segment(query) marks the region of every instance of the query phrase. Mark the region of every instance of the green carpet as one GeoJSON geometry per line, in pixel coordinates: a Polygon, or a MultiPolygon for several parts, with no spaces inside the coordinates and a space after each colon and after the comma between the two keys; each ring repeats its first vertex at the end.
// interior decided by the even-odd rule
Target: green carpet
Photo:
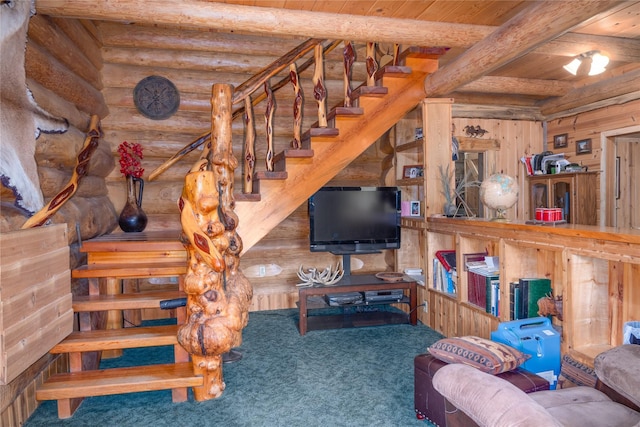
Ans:
{"type": "MultiPolygon", "coordinates": [[[[244,342],[238,350],[244,355],[240,361],[224,364],[223,371],[226,389],[220,398],[204,402],[195,402],[190,390],[188,402],[172,403],[170,390],[87,398],[72,418],[63,421],[57,418],[56,401],[43,402],[26,423],[25,427],[50,426],[277,426],[325,427],[338,426],[429,426],[429,422],[416,420],[413,401],[413,358],[442,336],[425,326],[395,325],[307,332],[306,336],[300,336],[297,329],[298,311],[293,309],[252,312],[243,334],[244,342]]],[[[172,363],[172,347],[154,347],[126,350],[121,358],[103,361],[102,368],[140,364],[172,363]]]]}

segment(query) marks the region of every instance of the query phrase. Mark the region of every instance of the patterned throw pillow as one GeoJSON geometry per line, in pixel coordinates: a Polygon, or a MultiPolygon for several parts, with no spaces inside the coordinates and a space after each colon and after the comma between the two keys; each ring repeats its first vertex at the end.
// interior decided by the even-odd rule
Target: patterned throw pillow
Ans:
{"type": "Polygon", "coordinates": [[[473,336],[464,336],[441,339],[433,344],[428,348],[429,353],[438,359],[448,363],[460,363],[472,366],[484,372],[492,374],[497,374],[515,369],[531,357],[530,356],[504,344],[473,336]]]}

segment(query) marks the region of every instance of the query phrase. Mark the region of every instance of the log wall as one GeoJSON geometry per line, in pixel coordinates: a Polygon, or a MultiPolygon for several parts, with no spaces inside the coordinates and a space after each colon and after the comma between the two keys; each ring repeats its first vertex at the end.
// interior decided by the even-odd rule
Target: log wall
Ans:
{"type": "MultiPolygon", "coordinates": [[[[101,22],[98,27],[104,45],[103,92],[111,114],[102,122],[106,139],[114,152],[122,141],[137,142],[143,146],[145,177],[180,149],[210,129],[211,106],[210,101],[211,86],[215,83],[230,83],[237,87],[305,39],[260,37],[219,32],[169,29],[101,22]],[[164,120],[153,120],[145,117],[135,109],[133,90],[139,81],[151,75],[158,75],[173,81],[180,94],[180,107],[174,115],[164,120]]],[[[241,266],[252,282],[255,296],[252,310],[295,306],[298,267],[324,267],[337,261],[336,256],[311,253],[308,248],[308,218],[306,205],[301,207],[243,256],[241,266]],[[265,277],[257,277],[260,265],[270,266],[265,277]]],[[[180,228],[177,201],[184,185],[184,176],[200,155],[197,150],[185,157],[153,181],[145,180],[143,207],[149,218],[147,229],[180,228]]],[[[329,185],[381,185],[380,161],[387,155],[374,145],[334,179],[329,185]]],[[[293,131],[293,87],[288,85],[275,92],[276,105],[274,131],[275,153],[289,147],[293,131]]],[[[340,47],[326,56],[325,72],[329,109],[343,99],[342,51],[340,47]]],[[[300,74],[305,101],[303,108],[303,130],[309,128],[317,119],[317,107],[312,95],[313,66],[300,74]]],[[[265,170],[266,134],[264,123],[265,102],[255,106],[257,171],[265,170]]],[[[117,167],[107,176],[107,190],[118,211],[125,203],[125,184],[117,167]]],[[[362,271],[378,271],[393,268],[386,263],[384,255],[362,257],[362,271]]],[[[233,148],[239,161],[243,152],[243,122],[237,119],[233,124],[233,148]]],[[[354,80],[360,82],[365,80],[364,46],[360,46],[353,74],[354,80]]],[[[239,167],[236,171],[235,191],[242,189],[239,167]]],[[[274,84],[287,75],[287,71],[271,80],[274,84]]]]}
{"type": "MultiPolygon", "coordinates": [[[[77,155],[83,146],[91,115],[97,115],[101,118],[108,116],[108,108],[102,93],[102,63],[100,45],[95,27],[90,21],[58,19],[35,15],[30,20],[25,60],[27,84],[39,106],[52,115],[64,118],[69,122],[69,130],[63,134],[41,134],[36,141],[36,159],[41,187],[46,203],[64,187],[73,173],[77,155]]],[[[53,224],[67,224],[66,234],[69,246],[69,269],[84,262],[79,249],[79,241],[110,232],[116,225],[116,212],[109,197],[105,179],[114,167],[114,157],[109,145],[101,141],[90,162],[87,176],[81,181],[77,193],[50,219],[53,224]]],[[[56,357],[45,355],[6,385],[0,385],[0,425],[21,426],[36,408],[38,403],[35,398],[36,385],[55,373],[67,371],[66,357],[56,357]]],[[[19,230],[26,220],[23,213],[13,208],[13,193],[3,190],[0,194],[2,202],[0,213],[0,233],[19,230]]],[[[86,293],[85,283],[73,281],[72,292],[78,294],[86,293]]],[[[44,340],[42,346],[52,344],[44,340]]]]}

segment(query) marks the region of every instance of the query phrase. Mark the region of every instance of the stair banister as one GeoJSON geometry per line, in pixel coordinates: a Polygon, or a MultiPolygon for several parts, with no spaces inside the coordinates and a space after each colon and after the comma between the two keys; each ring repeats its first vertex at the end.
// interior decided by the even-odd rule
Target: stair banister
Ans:
{"type": "MultiPolygon", "coordinates": [[[[210,139],[210,131],[207,131],[196,138],[195,140],[184,147],[153,171],[151,173],[148,179],[152,181],[186,155],[210,139]]],[[[342,41],[339,40],[331,42],[321,50],[326,54],[335,49],[342,41]]],[[[298,73],[302,72],[316,62],[313,56],[298,67],[298,73]]],[[[272,86],[272,90],[276,91],[285,86],[290,80],[288,76],[272,86]]],[[[246,105],[234,111],[232,121],[244,114],[246,105]]],[[[253,99],[251,105],[256,105],[267,97],[265,94],[260,94],[253,99]]],[[[264,70],[278,66],[279,61],[276,61],[269,66],[264,70]]],[[[293,59],[294,62],[308,52],[308,50],[293,59]]],[[[289,53],[300,48],[299,46],[290,51],[289,53]]],[[[247,81],[240,86],[248,86],[247,81]]],[[[255,76],[249,79],[254,79],[255,76]]]]}

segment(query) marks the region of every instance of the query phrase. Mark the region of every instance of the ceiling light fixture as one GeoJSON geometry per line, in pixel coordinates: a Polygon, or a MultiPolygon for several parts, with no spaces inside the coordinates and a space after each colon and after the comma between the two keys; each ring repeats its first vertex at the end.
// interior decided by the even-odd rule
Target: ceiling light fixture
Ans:
{"type": "Polygon", "coordinates": [[[606,56],[601,54],[600,51],[595,50],[583,53],[574,58],[571,62],[563,67],[566,70],[573,75],[577,75],[578,71],[582,64],[585,59],[590,58],[591,60],[591,66],[588,75],[593,76],[601,73],[605,71],[607,66],[609,62],[609,58],[606,56]]]}

